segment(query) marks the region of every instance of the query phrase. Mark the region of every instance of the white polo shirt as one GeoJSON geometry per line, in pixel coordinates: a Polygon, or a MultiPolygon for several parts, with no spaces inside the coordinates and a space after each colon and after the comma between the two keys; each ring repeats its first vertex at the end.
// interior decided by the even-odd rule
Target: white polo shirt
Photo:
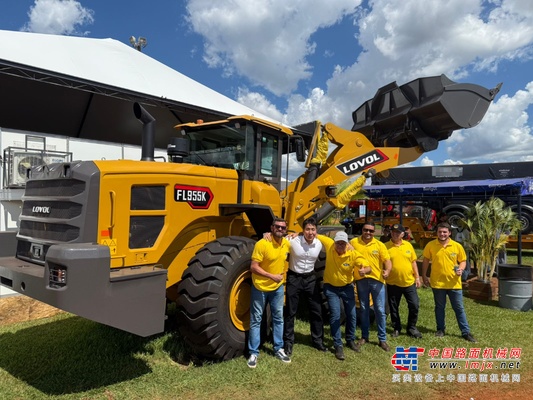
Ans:
{"type": "Polygon", "coordinates": [[[294,272],[300,274],[306,274],[314,271],[315,263],[322,249],[322,244],[316,237],[311,244],[307,243],[303,235],[300,235],[290,240],[291,249],[290,247],[289,269],[294,272]]]}

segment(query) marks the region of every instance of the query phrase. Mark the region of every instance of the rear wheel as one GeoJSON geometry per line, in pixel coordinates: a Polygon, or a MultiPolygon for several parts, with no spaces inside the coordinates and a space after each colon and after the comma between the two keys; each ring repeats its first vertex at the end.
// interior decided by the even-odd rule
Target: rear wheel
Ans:
{"type": "Polygon", "coordinates": [[[448,222],[452,228],[456,228],[460,226],[462,224],[459,222],[465,218],[465,214],[463,212],[455,210],[453,210],[446,213],[448,217],[448,222]]]}
{"type": "Polygon", "coordinates": [[[531,215],[527,212],[525,211],[521,211],[520,215],[518,217],[520,221],[522,226],[521,228],[521,232],[522,234],[526,234],[530,233],[533,227],[533,219],[531,215]]]}
{"type": "Polygon", "coordinates": [[[195,353],[208,358],[227,360],[242,355],[246,347],[246,334],[249,329],[250,319],[250,299],[251,287],[250,264],[255,241],[249,238],[232,236],[218,239],[209,243],[199,250],[189,264],[178,287],[178,319],[180,332],[195,353]]]}

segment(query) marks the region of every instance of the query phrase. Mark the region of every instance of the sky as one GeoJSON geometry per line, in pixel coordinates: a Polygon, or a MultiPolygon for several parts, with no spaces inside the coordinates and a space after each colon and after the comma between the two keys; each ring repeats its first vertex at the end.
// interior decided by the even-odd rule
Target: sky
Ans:
{"type": "Polygon", "coordinates": [[[477,84],[490,89],[503,82],[502,87],[481,123],[474,128],[456,131],[448,140],[440,142],[438,149],[424,154],[411,165],[419,166],[525,161],[533,161],[533,137],[531,117],[533,112],[533,3],[529,0],[181,0],[129,1],[89,0],[3,0],[0,16],[0,29],[97,38],[112,38],[128,44],[131,36],[147,38],[143,53],[232,99],[288,125],[294,125],[315,120],[330,122],[349,130],[353,126],[352,112],[373,96],[378,88],[395,81],[400,85],[417,78],[444,74],[456,82],[477,84]]]}

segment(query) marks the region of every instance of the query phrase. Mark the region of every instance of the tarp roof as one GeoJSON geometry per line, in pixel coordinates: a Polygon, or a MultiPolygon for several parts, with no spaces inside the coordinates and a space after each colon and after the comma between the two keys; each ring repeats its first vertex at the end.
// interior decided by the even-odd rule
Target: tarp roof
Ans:
{"type": "Polygon", "coordinates": [[[170,137],[175,136],[174,124],[199,120],[209,121],[224,118],[228,116],[248,114],[267,119],[271,119],[193,80],[133,48],[114,39],[100,39],[6,31],[0,30],[0,127],[61,135],[79,138],[131,144],[141,144],[141,126],[133,114],[133,101],[141,102],[156,119],[156,146],[165,149],[170,137]]]}
{"type": "Polygon", "coordinates": [[[363,187],[367,196],[372,198],[391,197],[402,197],[412,195],[422,197],[426,196],[447,195],[459,195],[473,193],[485,193],[491,195],[505,194],[522,195],[533,195],[533,178],[524,178],[489,180],[455,181],[434,183],[393,185],[372,185],[363,187]]]}

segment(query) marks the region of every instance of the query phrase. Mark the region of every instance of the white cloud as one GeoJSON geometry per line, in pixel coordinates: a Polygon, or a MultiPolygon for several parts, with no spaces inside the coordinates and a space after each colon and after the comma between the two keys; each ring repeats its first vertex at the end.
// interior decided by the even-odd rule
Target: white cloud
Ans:
{"type": "MultiPolygon", "coordinates": [[[[349,130],[353,124],[351,114],[362,103],[373,96],[378,88],[393,81],[402,84],[419,77],[445,74],[454,81],[479,83],[478,77],[483,76],[490,87],[501,79],[510,63],[530,62],[533,58],[533,11],[530,0],[427,0],[422,3],[418,0],[375,0],[363,3],[369,8],[363,8],[359,0],[312,1],[256,0],[189,0],[187,8],[192,29],[205,38],[204,58],[211,66],[223,68],[227,74],[237,74],[247,77],[255,88],[239,98],[248,105],[291,125],[316,119],[332,122],[349,130]],[[353,64],[346,66],[334,66],[325,87],[312,87],[306,92],[300,91],[313,72],[309,59],[315,50],[313,35],[345,18],[353,18],[353,36],[346,38],[345,51],[353,54],[353,64]],[[281,110],[265,92],[261,94],[261,86],[276,95],[288,96],[285,110],[281,110]],[[349,45],[355,35],[358,46],[349,45]]],[[[456,133],[435,152],[426,154],[421,163],[428,166],[443,149],[449,149],[446,163],[472,162],[481,158],[504,161],[523,159],[533,153],[531,137],[531,122],[526,119],[532,90],[523,81],[524,89],[511,96],[501,94],[490,108],[483,122],[476,128],[456,133]]]]}
{"type": "Polygon", "coordinates": [[[31,32],[64,35],[84,35],[88,33],[78,31],[82,26],[94,23],[93,11],[82,6],[80,2],[73,0],[35,0],[34,5],[30,7],[28,14],[29,20],[22,30],[31,32]]]}
{"type": "Polygon", "coordinates": [[[189,0],[187,6],[189,15],[188,20],[195,32],[201,34],[205,40],[204,59],[211,67],[222,67],[227,75],[238,74],[247,77],[252,84],[264,87],[276,95],[286,95],[296,89],[299,81],[308,79],[312,74],[312,68],[306,58],[315,52],[315,43],[311,41],[311,35],[320,29],[334,24],[346,15],[353,13],[361,0],[290,0],[230,0],[189,0]]]}
{"type": "Polygon", "coordinates": [[[346,126],[352,123],[350,117],[354,107],[374,95],[376,88],[395,80],[402,84],[418,77],[446,74],[453,80],[464,80],[473,70],[494,69],[501,60],[515,59],[519,57],[530,58],[533,41],[533,19],[530,4],[505,1],[485,19],[481,18],[487,10],[480,8],[479,0],[452,0],[445,2],[438,0],[426,0],[422,8],[418,0],[375,0],[372,9],[355,21],[360,30],[358,38],[365,51],[357,56],[357,61],[351,66],[343,70],[337,69],[328,83],[327,96],[332,97],[337,108],[331,116],[340,115],[342,120],[333,120],[338,124],[346,126]],[[504,15],[505,20],[497,20],[493,17],[498,13],[504,15]],[[492,59],[488,65],[483,64],[486,59],[492,59]]]}
{"type": "Polygon", "coordinates": [[[427,156],[423,156],[420,162],[421,167],[422,166],[433,166],[434,164],[434,162],[427,156]]]}
{"type": "Polygon", "coordinates": [[[274,119],[281,123],[285,123],[285,118],[282,112],[281,112],[263,95],[259,93],[255,92],[251,92],[246,88],[239,88],[237,98],[238,102],[274,119]]]}

